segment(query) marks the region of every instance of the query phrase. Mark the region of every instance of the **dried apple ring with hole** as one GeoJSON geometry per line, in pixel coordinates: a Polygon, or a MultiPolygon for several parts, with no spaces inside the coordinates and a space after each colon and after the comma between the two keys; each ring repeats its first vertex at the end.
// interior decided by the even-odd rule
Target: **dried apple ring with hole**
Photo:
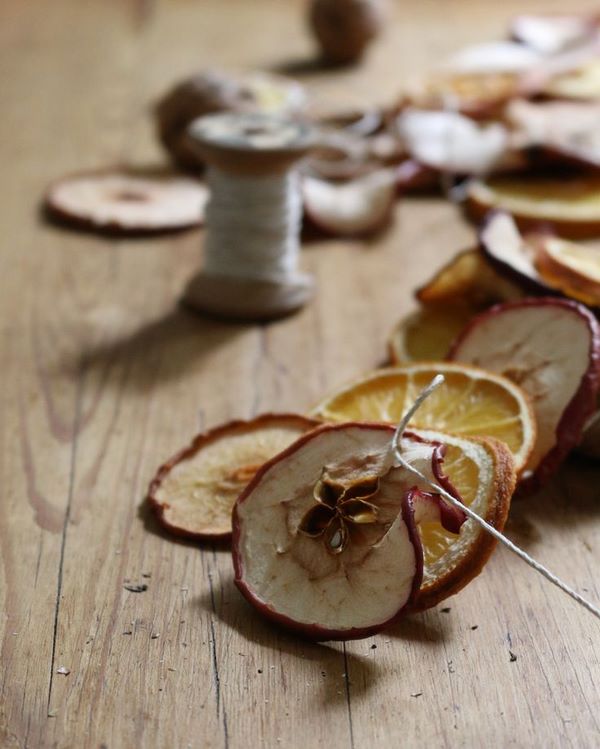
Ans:
{"type": "Polygon", "coordinates": [[[204,219],[204,209],[209,197],[208,189],[203,183],[186,177],[167,175],[141,175],[121,170],[106,170],[75,174],[56,181],[48,188],[45,197],[45,209],[51,218],[74,227],[107,234],[128,235],[148,234],[181,230],[202,224],[204,219]]]}

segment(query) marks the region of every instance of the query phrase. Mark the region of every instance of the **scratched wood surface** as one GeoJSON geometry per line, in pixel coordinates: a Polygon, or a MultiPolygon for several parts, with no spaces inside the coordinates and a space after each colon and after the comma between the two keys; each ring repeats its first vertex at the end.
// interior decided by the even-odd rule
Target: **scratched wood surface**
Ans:
{"type": "MultiPolygon", "coordinates": [[[[228,550],[175,542],[162,534],[141,504],[154,468],[202,427],[266,410],[305,409],[328,389],[382,362],[389,325],[411,306],[411,289],[452,253],[472,242],[473,234],[450,205],[434,199],[398,202],[395,224],[386,235],[371,243],[329,241],[308,246],[302,260],[320,284],[317,299],[298,316],[267,327],[217,324],[193,316],[177,308],[178,293],[200,261],[201,233],[138,241],[111,241],[45,227],[37,212],[38,197],[49,180],[72,170],[126,161],[144,166],[162,159],[153,137],[148,104],[176,79],[202,66],[301,69],[312,48],[302,22],[304,3],[248,0],[161,3],[78,0],[5,0],[0,9],[1,174],[0,411],[0,746],[5,747],[336,747],[439,746],[596,747],[600,745],[600,632],[597,622],[504,551],[498,551],[483,575],[456,598],[375,638],[348,644],[310,645],[276,631],[259,619],[234,590],[228,550]],[[124,590],[125,581],[148,584],[143,594],[124,590]]],[[[342,105],[390,100],[403,78],[464,43],[500,36],[505,20],[523,5],[516,2],[407,0],[394,6],[385,37],[361,68],[326,74],[305,72],[303,79],[317,98],[342,105]]],[[[571,461],[543,494],[514,507],[510,535],[594,600],[600,599],[600,470],[589,463],[571,461]]],[[[527,8],[559,9],[560,3],[537,0],[527,8]]]]}

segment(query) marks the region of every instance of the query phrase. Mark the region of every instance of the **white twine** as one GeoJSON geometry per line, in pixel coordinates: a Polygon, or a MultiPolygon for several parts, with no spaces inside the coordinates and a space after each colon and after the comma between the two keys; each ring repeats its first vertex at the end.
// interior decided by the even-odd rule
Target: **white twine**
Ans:
{"type": "Polygon", "coordinates": [[[298,276],[297,269],[300,246],[299,238],[302,215],[302,202],[296,173],[291,171],[281,175],[261,177],[233,176],[214,168],[209,168],[207,176],[211,197],[206,210],[206,238],[204,248],[204,272],[208,275],[213,275],[280,282],[293,280],[298,276]]]}
{"type": "Polygon", "coordinates": [[[600,609],[584,598],[572,588],[488,523],[471,509],[453,496],[442,487],[428,478],[421,472],[405,460],[402,455],[401,438],[410,420],[426,398],[444,382],[444,375],[438,374],[432,381],[420,394],[413,405],[405,415],[399,424],[391,441],[390,452],[402,467],[409,471],[427,484],[451,504],[460,509],[472,520],[549,581],[572,598],[600,620],[600,609]]]}

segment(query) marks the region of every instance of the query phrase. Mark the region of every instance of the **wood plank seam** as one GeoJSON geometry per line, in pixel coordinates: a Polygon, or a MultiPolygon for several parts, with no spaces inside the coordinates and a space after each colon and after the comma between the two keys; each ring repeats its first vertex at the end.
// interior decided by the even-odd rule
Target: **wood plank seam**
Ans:
{"type": "Polygon", "coordinates": [[[350,745],[351,749],[354,749],[354,735],[352,719],[351,696],[348,665],[347,648],[345,640],[343,643],[343,653],[344,673],[346,697],[348,721],[349,723],[349,731],[350,745]]]}
{"type": "MultiPolygon", "coordinates": [[[[213,571],[209,567],[208,574],[209,587],[212,611],[209,622],[210,626],[210,637],[211,653],[213,669],[213,676],[215,688],[217,718],[221,717],[224,735],[224,748],[228,749],[229,745],[229,741],[227,719],[227,712],[224,702],[222,703],[220,672],[218,662],[214,621],[216,614],[216,607],[213,582],[213,571]]],[[[217,561],[215,549],[213,545],[212,552],[212,560],[216,568],[217,561]]]]}
{"type": "Polygon", "coordinates": [[[81,421],[84,384],[84,364],[82,359],[77,367],[77,383],[75,397],[71,452],[69,474],[69,481],[67,503],[62,529],[60,554],[57,581],[57,592],[54,613],[51,657],[48,689],[47,710],[50,711],[55,668],[58,627],[62,589],[64,560],[68,528],[71,516],[71,512],[74,490],[78,440],[81,421]]]}

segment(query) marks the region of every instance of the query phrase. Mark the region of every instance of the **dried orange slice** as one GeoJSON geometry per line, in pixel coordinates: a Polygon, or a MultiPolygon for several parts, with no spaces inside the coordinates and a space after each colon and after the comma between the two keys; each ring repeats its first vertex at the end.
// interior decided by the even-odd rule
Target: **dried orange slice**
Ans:
{"type": "Polygon", "coordinates": [[[388,342],[391,363],[440,360],[444,359],[453,341],[471,318],[478,312],[480,308],[464,305],[427,305],[402,318],[393,329],[388,342]]]}
{"type": "Polygon", "coordinates": [[[460,303],[482,308],[497,302],[522,297],[519,287],[499,275],[476,249],[468,249],[458,253],[425,284],[416,291],[416,297],[422,304],[449,303],[460,303]]]}
{"type": "Polygon", "coordinates": [[[523,469],[535,444],[536,432],[535,420],[528,396],[517,386],[506,378],[472,366],[446,362],[421,362],[378,370],[340,389],[326,398],[313,410],[312,415],[327,421],[379,421],[398,423],[424,387],[440,372],[446,380],[423,404],[410,423],[411,427],[452,432],[460,435],[492,437],[505,443],[513,454],[517,473],[523,469]]]}
{"type": "Polygon", "coordinates": [[[472,180],[468,186],[465,206],[469,216],[478,221],[492,208],[504,210],[512,214],[519,227],[523,229],[535,229],[542,225],[550,226],[560,235],[569,238],[580,238],[600,236],[600,178],[592,177],[569,179],[519,179],[498,177],[490,179],[486,182],[472,180]]]}
{"type": "MultiPolygon", "coordinates": [[[[489,438],[467,438],[438,432],[418,430],[418,434],[429,441],[440,442],[446,446],[443,470],[463,502],[498,530],[502,530],[507,518],[516,479],[513,457],[504,444],[489,438]]],[[[422,610],[432,607],[445,598],[458,592],[480,573],[495,547],[496,542],[492,536],[483,530],[473,520],[467,520],[462,526],[458,535],[445,530],[439,522],[421,522],[418,526],[423,548],[424,566],[421,587],[412,606],[413,610],[422,610]]]]}
{"type": "Polygon", "coordinates": [[[150,485],[147,498],[162,525],[176,535],[199,539],[226,539],[231,533],[231,513],[234,502],[261,465],[286,448],[300,436],[318,425],[317,421],[300,415],[290,414],[266,414],[249,421],[232,421],[196,436],[190,445],[181,451],[160,467],[150,485]]]}

